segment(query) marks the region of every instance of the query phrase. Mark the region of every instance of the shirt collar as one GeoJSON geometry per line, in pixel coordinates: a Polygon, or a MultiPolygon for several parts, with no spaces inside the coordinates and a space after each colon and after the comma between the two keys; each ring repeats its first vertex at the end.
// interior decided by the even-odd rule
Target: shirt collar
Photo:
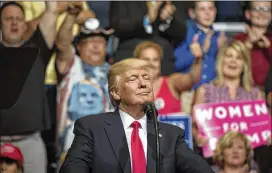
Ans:
{"type": "MultiPolygon", "coordinates": [[[[196,31],[194,32],[205,33],[201,28],[199,28],[195,20],[192,20],[192,28],[196,31]]],[[[211,27],[210,25],[210,29],[213,30],[215,30],[213,28],[213,24],[211,27]]]]}
{"type": "Polygon", "coordinates": [[[145,134],[147,134],[147,118],[145,114],[141,119],[137,120],[136,120],[131,116],[127,113],[123,111],[120,109],[119,108],[119,112],[123,125],[125,130],[129,129],[131,125],[134,121],[138,121],[141,125],[141,129],[142,128],[145,134]]]}

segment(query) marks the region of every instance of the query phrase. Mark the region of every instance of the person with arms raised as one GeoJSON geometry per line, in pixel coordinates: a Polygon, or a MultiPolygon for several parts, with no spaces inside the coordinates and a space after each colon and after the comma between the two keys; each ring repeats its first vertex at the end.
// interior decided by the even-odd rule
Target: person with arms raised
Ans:
{"type": "MultiPolygon", "coordinates": [[[[30,47],[39,49],[39,54],[32,67],[20,94],[17,100],[17,104],[11,108],[3,110],[0,110],[0,141],[4,143],[10,143],[20,148],[25,159],[24,166],[26,173],[45,173],[47,165],[46,153],[44,143],[40,135],[40,131],[50,128],[50,120],[48,107],[44,87],[45,70],[53,51],[52,51],[55,40],[56,34],[57,5],[56,2],[46,2],[46,9],[36,30],[30,38],[26,41],[24,41],[23,37],[27,28],[27,24],[25,20],[25,12],[22,6],[16,2],[12,1],[3,4],[0,9],[2,40],[0,44],[0,49],[12,48],[19,48],[30,47]]],[[[22,58],[31,58],[27,55],[22,55],[22,58]]]]}

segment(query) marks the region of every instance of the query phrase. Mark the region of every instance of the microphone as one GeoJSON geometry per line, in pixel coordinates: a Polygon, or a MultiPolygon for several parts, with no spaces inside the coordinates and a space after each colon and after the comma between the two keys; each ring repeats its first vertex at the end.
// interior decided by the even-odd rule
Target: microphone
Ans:
{"type": "Polygon", "coordinates": [[[153,120],[153,118],[158,116],[158,113],[155,106],[153,102],[145,102],[143,105],[143,110],[147,116],[150,120],[153,120]]]}
{"type": "Polygon", "coordinates": [[[143,104],[143,110],[148,118],[151,120],[153,120],[155,132],[156,140],[156,173],[159,173],[160,171],[160,147],[159,138],[158,121],[157,119],[158,113],[156,109],[155,104],[152,102],[147,102],[143,104]]]}

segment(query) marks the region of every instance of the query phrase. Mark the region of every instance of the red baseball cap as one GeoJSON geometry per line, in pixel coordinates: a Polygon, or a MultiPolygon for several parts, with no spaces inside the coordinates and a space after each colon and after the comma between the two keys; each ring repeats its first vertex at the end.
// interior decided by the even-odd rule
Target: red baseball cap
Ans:
{"type": "Polygon", "coordinates": [[[20,150],[20,149],[11,144],[7,143],[6,143],[2,145],[1,148],[0,158],[3,157],[7,158],[20,162],[22,164],[24,163],[24,159],[22,154],[20,150]]]}

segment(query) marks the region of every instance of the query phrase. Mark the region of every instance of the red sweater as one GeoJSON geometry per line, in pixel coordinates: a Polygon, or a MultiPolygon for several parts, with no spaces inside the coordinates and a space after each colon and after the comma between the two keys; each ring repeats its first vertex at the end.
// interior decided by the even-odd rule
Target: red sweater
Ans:
{"type": "MultiPolygon", "coordinates": [[[[252,73],[255,84],[255,85],[260,86],[264,86],[267,75],[270,68],[270,64],[272,63],[272,35],[270,34],[266,34],[271,43],[271,46],[268,48],[262,48],[255,46],[253,47],[251,52],[252,66],[252,73]]],[[[245,41],[246,40],[248,36],[246,33],[242,33],[235,36],[234,39],[239,39],[237,40],[245,41]]]]}

